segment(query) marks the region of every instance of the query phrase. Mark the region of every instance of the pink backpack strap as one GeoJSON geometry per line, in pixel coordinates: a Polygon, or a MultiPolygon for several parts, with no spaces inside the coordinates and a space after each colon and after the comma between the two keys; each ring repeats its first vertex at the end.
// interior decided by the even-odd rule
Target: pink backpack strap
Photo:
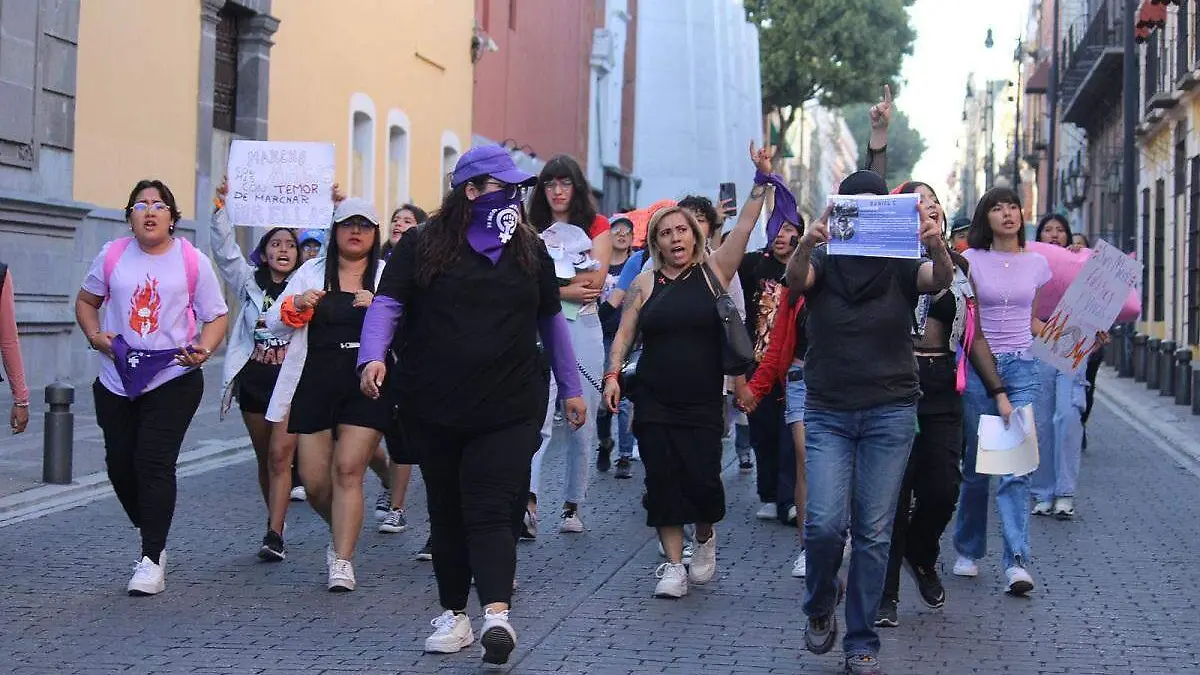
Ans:
{"type": "Polygon", "coordinates": [[[133,237],[123,237],[112,241],[109,245],[105,253],[105,257],[103,263],[103,276],[106,288],[106,299],[111,296],[111,291],[108,290],[111,276],[123,254],[133,240],[133,237]]]}
{"type": "Polygon", "coordinates": [[[199,253],[192,243],[186,238],[180,237],[181,246],[185,269],[189,298],[188,311],[189,325],[188,332],[189,336],[197,337],[194,303],[198,284],[200,257],[199,253]]]}

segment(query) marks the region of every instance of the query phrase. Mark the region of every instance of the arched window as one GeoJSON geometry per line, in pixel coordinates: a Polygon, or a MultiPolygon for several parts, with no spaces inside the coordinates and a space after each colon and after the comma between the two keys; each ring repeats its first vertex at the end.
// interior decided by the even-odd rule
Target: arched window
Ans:
{"type": "Polygon", "coordinates": [[[442,151],[441,174],[439,196],[443,198],[450,188],[450,174],[453,170],[461,154],[461,145],[457,135],[449,131],[444,131],[442,135],[442,151]]]}
{"type": "Polygon", "coordinates": [[[387,187],[387,213],[382,217],[389,217],[392,212],[401,205],[410,201],[410,139],[411,127],[409,119],[402,111],[393,109],[388,112],[388,150],[385,180],[387,187]]]}
{"type": "Polygon", "coordinates": [[[374,200],[375,170],[374,148],[375,144],[375,107],[370,97],[361,93],[356,93],[351,97],[350,134],[350,164],[348,195],[370,200],[374,200]]]}

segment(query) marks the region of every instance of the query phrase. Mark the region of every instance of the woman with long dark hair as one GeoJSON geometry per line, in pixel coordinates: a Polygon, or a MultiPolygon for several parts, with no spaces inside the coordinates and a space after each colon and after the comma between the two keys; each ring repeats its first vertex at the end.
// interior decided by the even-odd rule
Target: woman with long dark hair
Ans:
{"type": "Polygon", "coordinates": [[[402,237],[404,233],[421,224],[427,220],[428,216],[424,210],[410,203],[406,203],[394,210],[390,219],[390,228],[388,240],[381,249],[380,259],[386,261],[402,237]]]}
{"type": "MultiPolygon", "coordinates": [[[[1002,394],[1006,395],[1013,409],[1039,401],[1038,361],[1029,353],[1033,335],[1041,326],[1034,313],[1038,291],[1052,277],[1046,258],[1025,248],[1025,230],[1019,194],[1008,188],[993,188],[984,194],[976,208],[968,236],[968,249],[963,255],[970,264],[970,278],[977,294],[981,327],[991,349],[1003,386],[985,383],[976,368],[970,368],[964,398],[964,456],[954,544],[958,555],[953,571],[956,576],[974,577],[980,574],[976,562],[987,553],[987,517],[990,475],[976,473],[977,435],[980,415],[998,415],[1002,394]]],[[[1006,589],[1012,595],[1023,595],[1034,589],[1034,581],[1027,569],[1029,562],[1029,475],[1008,475],[1000,477],[995,498],[1001,522],[1006,589]]],[[[1035,420],[1043,414],[1035,409],[1035,420]]]]}
{"type": "Polygon", "coordinates": [[[475,641],[466,609],[472,578],[484,613],[481,639],[485,664],[505,664],[516,644],[516,634],[508,620],[516,565],[516,532],[525,507],[531,462],[547,405],[549,381],[536,345],[539,335],[547,350],[568,422],[577,429],[587,420],[568,329],[562,316],[554,265],[538,235],[522,218],[521,187],[534,182],[534,176],[518,170],[506,150],[499,146],[482,146],[466,152],[458,161],[443,205],[426,224],[405,234],[389,261],[362,333],[360,388],[369,396],[378,397],[385,386],[388,347],[399,356],[394,376],[386,378],[386,394],[397,403],[404,441],[420,459],[427,495],[433,547],[433,564],[443,613],[432,621],[436,631],[424,641],[427,653],[454,653],[475,641]]]}
{"type": "MultiPolygon", "coordinates": [[[[955,266],[953,283],[948,289],[920,298],[914,316],[914,346],[922,395],[917,404],[918,431],[912,444],[896,509],[884,590],[875,622],[876,627],[898,627],[899,581],[901,566],[907,566],[916,585],[921,603],[931,609],[941,609],[946,601],[946,592],[938,572],[939,542],[955,511],[961,477],[960,464],[963,433],[963,393],[966,387],[968,365],[995,395],[997,412],[1007,420],[1012,410],[977,315],[977,303],[967,260],[955,252],[949,252],[955,266]]],[[[946,218],[938,196],[928,184],[909,180],[893,192],[899,194],[918,193],[925,216],[945,228],[946,218]]]]}
{"type": "Polygon", "coordinates": [[[287,342],[271,335],[266,328],[266,313],[283,292],[288,278],[301,265],[299,243],[293,229],[274,227],[261,237],[251,257],[253,264],[244,257],[224,206],[228,185],[224,181],[217,189],[211,221],[211,246],[214,260],[225,283],[236,294],[241,306],[230,335],[223,371],[222,418],[236,396],[257,459],[259,484],[268,513],[267,529],[257,555],[264,560],[281,562],[286,556],[282,533],[292,487],[292,467],[296,446],[296,436],[287,432],[287,419],[272,424],[265,419],[266,411],[287,350],[287,342]]]}
{"type": "Polygon", "coordinates": [[[383,267],[378,258],[380,233],[378,218],[370,201],[352,197],[337,204],[326,254],[304,263],[290,279],[279,301],[268,310],[267,327],[275,336],[290,340],[287,353],[265,417],[272,422],[287,420],[288,432],[299,434],[299,468],[310,506],[329,524],[333,541],[327,550],[328,590],[336,592],[355,590],[356,582],[352,559],[363,521],[363,476],[383,434],[394,421],[393,410],[387,403],[365,397],[359,389],[356,368],[360,333],[383,267]]]}
{"type": "Polygon", "coordinates": [[[228,311],[210,261],[184,238],[174,236],[180,214],[173,193],[161,180],[141,180],[132,189],[124,212],[133,236],[108,242],[94,259],[76,300],[76,320],[92,348],[99,352],[100,373],[93,386],[97,422],[103,431],[108,477],[123,508],[141,536],[141,554],[127,588],[130,595],[154,595],[165,590],[165,546],[176,503],[176,464],[183,438],[201,401],[204,383],[200,369],[225,337],[228,311]],[[105,305],[103,321],[98,310],[105,305]]]}
{"type": "MultiPolygon", "coordinates": [[[[592,201],[591,189],[578,163],[570,157],[561,155],[551,159],[541,170],[529,207],[529,222],[539,234],[556,223],[565,223],[580,228],[592,240],[592,246],[585,256],[594,263],[588,270],[577,270],[569,280],[560,279],[560,293],[578,368],[590,382],[584,391],[584,399],[589,410],[596,410],[600,401],[599,379],[604,369],[604,340],[597,302],[603,290],[611,255],[610,222],[603,216],[598,214],[592,201]]],[[[590,452],[598,447],[597,420],[591,419],[581,428],[571,432],[566,442],[566,491],[560,519],[560,531],[564,533],[581,533],[585,529],[578,510],[586,497],[591,467],[590,452]]],[[[542,445],[533,460],[528,511],[531,528],[536,531],[537,499],[541,481],[541,469],[549,438],[544,436],[542,445]]]]}

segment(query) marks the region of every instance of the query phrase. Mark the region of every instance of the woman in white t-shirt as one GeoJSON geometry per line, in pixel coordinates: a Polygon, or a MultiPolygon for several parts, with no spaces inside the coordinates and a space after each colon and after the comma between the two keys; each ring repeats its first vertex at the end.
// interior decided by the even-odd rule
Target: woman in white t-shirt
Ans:
{"type": "Polygon", "coordinates": [[[107,243],[93,261],[76,300],[76,319],[89,344],[99,352],[100,373],[93,386],[97,421],[104,434],[107,472],[117,497],[141,535],[141,556],[126,590],[132,595],[153,595],[165,591],[165,545],[176,502],[176,463],[183,439],[202,397],[204,382],[199,369],[221,343],[227,327],[227,308],[210,260],[185,239],[173,236],[180,216],[173,193],[159,180],[139,181],[130,194],[125,211],[133,235],[107,243]]]}

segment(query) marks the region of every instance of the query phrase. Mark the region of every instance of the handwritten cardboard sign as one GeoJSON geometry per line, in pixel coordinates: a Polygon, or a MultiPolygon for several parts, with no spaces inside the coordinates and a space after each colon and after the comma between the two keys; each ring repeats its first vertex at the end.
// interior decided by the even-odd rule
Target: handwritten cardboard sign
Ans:
{"type": "Polygon", "coordinates": [[[331,190],[335,174],[335,145],[326,143],[234,140],[231,146],[228,165],[229,192],[226,197],[226,207],[233,223],[240,226],[314,228],[331,228],[333,207],[331,190]]]}
{"type": "Polygon", "coordinates": [[[1034,338],[1032,349],[1033,355],[1066,373],[1075,373],[1086,361],[1088,356],[1099,347],[1096,337],[1096,332],[1109,330],[1116,319],[1131,289],[1136,287],[1141,277],[1141,264],[1101,239],[1075,280],[1069,286],[1042,329],[1034,338]]]}

